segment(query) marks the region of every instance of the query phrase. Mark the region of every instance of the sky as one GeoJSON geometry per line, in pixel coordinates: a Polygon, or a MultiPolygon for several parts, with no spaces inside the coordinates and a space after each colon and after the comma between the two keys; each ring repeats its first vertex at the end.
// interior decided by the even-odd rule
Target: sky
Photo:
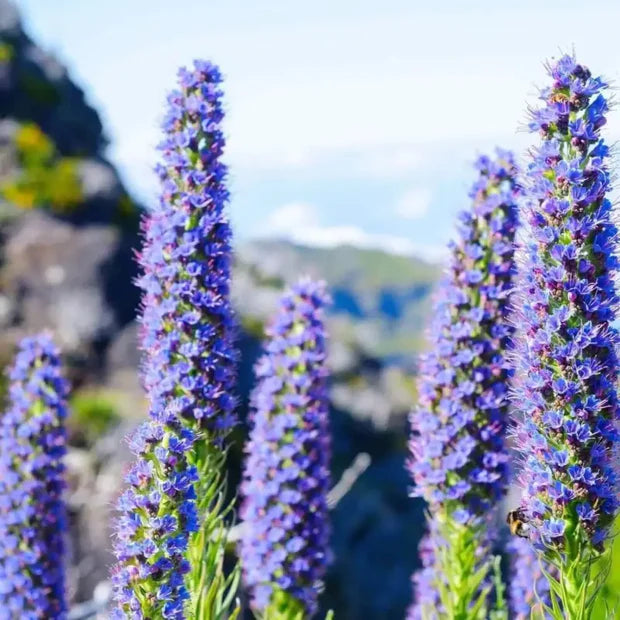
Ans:
{"type": "MultiPolygon", "coordinates": [[[[56,54],[101,114],[110,142],[107,153],[134,195],[146,205],[156,202],[157,186],[153,171],[166,92],[174,88],[177,68],[201,57],[219,64],[225,76],[227,161],[230,167],[231,215],[238,238],[277,237],[318,245],[350,243],[437,259],[452,235],[456,212],[467,207],[474,158],[499,146],[524,154],[536,137],[524,132],[527,105],[535,103],[538,85],[545,85],[544,60],[574,49],[580,61],[619,85],[620,46],[616,44],[620,1],[526,0],[518,1],[460,0],[315,0],[306,3],[287,0],[18,0],[28,32],[46,49],[56,54]]],[[[620,108],[610,113],[608,135],[612,141],[620,138],[620,108]]]]}

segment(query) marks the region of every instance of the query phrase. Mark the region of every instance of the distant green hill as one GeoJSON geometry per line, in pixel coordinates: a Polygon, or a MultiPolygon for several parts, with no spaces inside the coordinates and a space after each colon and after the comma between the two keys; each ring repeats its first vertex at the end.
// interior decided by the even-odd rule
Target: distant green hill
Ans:
{"type": "Polygon", "coordinates": [[[350,336],[367,352],[382,359],[397,361],[420,350],[422,343],[421,334],[428,319],[432,291],[440,273],[439,266],[428,263],[418,258],[392,254],[380,250],[360,248],[348,245],[331,248],[306,247],[285,241],[262,240],[249,242],[241,246],[238,251],[240,269],[253,274],[253,279],[259,286],[278,288],[304,274],[325,279],[329,284],[333,298],[332,315],[339,318],[338,330],[342,332],[350,329],[350,336]]]}

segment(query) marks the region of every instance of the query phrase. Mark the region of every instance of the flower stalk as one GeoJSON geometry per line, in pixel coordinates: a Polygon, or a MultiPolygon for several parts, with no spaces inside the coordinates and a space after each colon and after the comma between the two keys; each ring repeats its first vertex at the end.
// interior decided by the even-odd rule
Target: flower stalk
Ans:
{"type": "Polygon", "coordinates": [[[506,357],[513,329],[509,321],[510,299],[515,271],[514,240],[517,222],[517,170],[511,153],[499,150],[495,158],[481,157],[478,162],[479,178],[471,190],[472,208],[460,214],[459,240],[452,244],[448,271],[440,286],[430,333],[430,351],[421,360],[418,387],[419,405],[410,415],[411,429],[409,468],[415,483],[413,494],[428,501],[435,561],[432,586],[438,593],[442,610],[434,610],[430,617],[470,620],[488,617],[488,595],[491,587],[490,518],[494,507],[506,492],[508,459],[504,444],[508,415],[507,383],[511,373],[506,357]]]}
{"type": "Polygon", "coordinates": [[[532,151],[527,174],[529,199],[524,213],[530,240],[524,250],[518,321],[522,327],[516,357],[520,379],[513,400],[522,417],[515,434],[523,460],[519,479],[522,490],[521,508],[531,527],[531,539],[542,561],[557,570],[557,575],[549,575],[550,603],[544,607],[552,617],[573,620],[589,620],[609,558],[609,531],[618,509],[617,479],[613,466],[618,444],[618,333],[614,325],[618,303],[614,280],[617,270],[617,229],[613,221],[608,164],[609,150],[600,135],[608,107],[605,95],[606,84],[568,54],[547,67],[552,84],[541,92],[542,107],[532,110],[530,129],[540,134],[541,144],[532,151]]]}
{"type": "Polygon", "coordinates": [[[268,329],[265,353],[256,366],[257,385],[251,401],[251,429],[241,491],[243,498],[241,511],[244,527],[239,549],[243,567],[244,580],[250,591],[254,611],[266,620],[295,620],[312,617],[316,613],[319,585],[325,574],[329,558],[328,542],[329,534],[328,508],[330,441],[328,418],[326,343],[323,314],[327,299],[323,284],[304,279],[283,296],[278,314],[268,329]]]}
{"type": "MultiPolygon", "coordinates": [[[[218,620],[233,617],[239,612],[234,599],[239,569],[227,575],[224,570],[227,522],[231,506],[226,502],[225,467],[228,435],[236,423],[236,370],[238,354],[235,344],[236,326],[230,298],[231,255],[231,231],[225,208],[229,199],[226,183],[227,170],[221,159],[225,144],[221,126],[223,119],[221,76],[217,67],[205,61],[195,61],[192,68],[179,70],[178,89],[170,93],[163,128],[164,137],[159,147],[163,161],[156,167],[162,188],[158,207],[144,220],[144,246],[139,258],[143,273],[138,282],[143,291],[141,344],[144,351],[143,378],[150,409],[150,434],[157,436],[137,449],[139,470],[150,464],[150,469],[138,483],[149,494],[170,483],[170,477],[181,476],[187,486],[166,504],[177,524],[184,523],[187,539],[180,540],[179,557],[172,562],[177,569],[172,587],[180,594],[170,617],[218,620]],[[160,470],[156,464],[160,450],[167,454],[173,444],[176,450],[169,465],[160,470]],[[191,505],[197,517],[185,520],[191,505]]],[[[140,590],[157,591],[152,584],[151,560],[123,551],[123,542],[134,538],[119,530],[118,560],[116,597],[128,618],[135,610],[126,603],[123,593],[129,588],[144,606],[140,590]],[[134,558],[146,565],[127,575],[127,558],[134,558]]],[[[122,504],[119,525],[133,519],[142,522],[138,535],[151,525],[140,507],[127,502],[122,504]]],[[[153,529],[154,557],[167,557],[166,538],[158,528],[153,529]]],[[[163,583],[169,578],[165,570],[156,573],[163,583]]],[[[157,516],[163,516],[164,508],[158,503],[157,516]]]]}

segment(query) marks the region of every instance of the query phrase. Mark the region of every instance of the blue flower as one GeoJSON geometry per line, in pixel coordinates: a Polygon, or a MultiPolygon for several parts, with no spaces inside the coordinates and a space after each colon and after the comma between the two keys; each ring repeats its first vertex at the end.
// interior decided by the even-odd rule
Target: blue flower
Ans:
{"type": "Polygon", "coordinates": [[[612,213],[610,175],[607,165],[608,150],[599,135],[607,109],[604,91],[607,85],[569,55],[548,68],[554,84],[542,93],[543,112],[535,111],[535,122],[543,143],[533,151],[527,171],[527,202],[523,213],[533,240],[525,249],[517,307],[520,332],[515,358],[519,377],[513,401],[521,417],[515,433],[523,464],[519,478],[522,488],[521,507],[530,523],[536,548],[542,560],[558,568],[558,579],[550,584],[567,617],[590,616],[597,585],[583,578],[605,570],[592,568],[600,561],[609,530],[619,506],[614,463],[618,446],[618,333],[614,325],[619,300],[614,283],[617,270],[617,230],[612,213]],[[584,610],[574,593],[585,590],[587,594],[584,610]]]}
{"type": "MultiPolygon", "coordinates": [[[[144,219],[144,246],[138,258],[143,271],[138,283],[143,291],[141,347],[144,351],[143,376],[152,419],[140,429],[131,442],[137,459],[126,479],[128,486],[119,501],[114,550],[118,561],[112,576],[118,617],[184,618],[188,592],[184,576],[192,571],[191,581],[202,571],[203,557],[189,562],[188,555],[200,525],[213,532],[224,526],[224,505],[203,499],[210,494],[223,492],[225,451],[224,441],[236,422],[236,368],[238,353],[235,344],[236,326],[230,298],[231,252],[231,231],[226,212],[228,193],[225,185],[227,170],[221,160],[224,148],[221,79],[220,70],[206,61],[195,61],[193,68],[179,71],[179,89],[168,95],[168,109],[163,122],[164,137],[160,145],[161,162],[156,169],[162,186],[159,205],[144,219]]],[[[220,540],[200,545],[200,552],[218,567],[224,552],[224,543],[220,540]]],[[[219,575],[212,575],[204,586],[207,597],[226,598],[225,586],[218,586],[219,575]]],[[[193,592],[197,598],[205,592],[193,592]]]]}
{"type": "Polygon", "coordinates": [[[431,350],[420,362],[419,407],[410,415],[413,432],[410,442],[411,457],[409,467],[415,483],[414,495],[424,497],[431,505],[431,512],[442,507],[464,519],[484,515],[506,491],[506,459],[504,448],[504,435],[507,419],[507,394],[505,386],[510,373],[506,355],[512,330],[509,320],[509,299],[515,267],[513,256],[514,237],[517,223],[517,171],[511,154],[500,150],[495,160],[484,156],[478,163],[480,174],[470,193],[473,200],[473,211],[462,213],[461,240],[453,245],[448,274],[442,282],[434,310],[435,319],[430,330],[431,350]],[[501,256],[492,250],[501,240],[501,256]],[[489,229],[490,221],[497,223],[494,232],[489,229]]]}
{"type": "Polygon", "coordinates": [[[169,111],[163,122],[164,139],[160,145],[162,161],[158,168],[162,190],[159,205],[144,221],[144,246],[138,258],[144,274],[137,281],[143,290],[142,329],[142,347],[146,353],[143,376],[152,416],[161,421],[173,414],[193,429],[207,431],[214,441],[220,441],[236,423],[236,365],[238,354],[235,344],[236,325],[230,298],[231,262],[231,231],[226,211],[229,195],[225,183],[228,170],[221,160],[225,143],[221,125],[224,116],[222,103],[221,76],[218,68],[206,61],[195,61],[194,68],[179,70],[179,89],[169,96],[169,111]]]}
{"type": "Polygon", "coordinates": [[[184,605],[190,596],[182,577],[190,569],[186,555],[190,534],[198,530],[198,522],[195,486],[198,476],[196,468],[189,463],[188,456],[197,438],[190,430],[177,425],[175,430],[170,423],[165,427],[154,419],[140,426],[131,442],[137,460],[126,476],[128,486],[119,499],[118,504],[119,515],[115,523],[114,551],[118,561],[112,572],[115,599],[117,603],[116,615],[120,618],[146,617],[158,617],[184,620],[184,605]]]}
{"type": "Polygon", "coordinates": [[[9,407],[0,418],[0,606],[11,618],[65,618],[67,612],[64,568],[66,560],[64,539],[67,527],[67,517],[62,495],[65,488],[65,468],[63,461],[66,450],[66,401],[68,385],[61,375],[59,354],[49,335],[45,333],[35,337],[23,339],[9,374],[9,407]]]}
{"type": "Polygon", "coordinates": [[[419,404],[410,416],[411,428],[409,469],[415,483],[412,495],[423,497],[429,504],[430,519],[429,530],[435,532],[435,549],[449,542],[447,552],[436,554],[438,564],[426,567],[419,576],[421,588],[429,580],[445,608],[457,614],[475,604],[486,590],[480,582],[465,592],[461,586],[472,571],[484,573],[489,570],[489,514],[506,492],[508,455],[504,444],[508,417],[508,382],[512,372],[507,357],[513,329],[510,319],[510,299],[515,276],[514,244],[517,221],[517,201],[520,191],[516,180],[518,171],[511,153],[498,150],[495,158],[481,157],[477,164],[479,176],[470,193],[472,208],[460,215],[459,239],[452,244],[447,274],[442,281],[433,310],[434,317],[429,334],[430,352],[421,359],[418,384],[419,404]],[[462,594],[457,602],[453,593],[459,587],[462,594]]]}
{"type": "Polygon", "coordinates": [[[327,299],[323,284],[301,279],[282,299],[279,311],[267,331],[268,341],[265,354],[256,365],[257,386],[252,396],[251,427],[241,491],[243,501],[240,513],[244,527],[240,547],[244,579],[251,593],[253,609],[263,612],[274,600],[275,590],[282,591],[303,606],[309,618],[316,611],[318,586],[325,574],[329,557],[328,543],[329,533],[327,499],[329,480],[330,439],[328,424],[326,341],[323,314],[327,299]]]}
{"type": "MultiPolygon", "coordinates": [[[[610,177],[606,162],[608,151],[599,135],[607,108],[603,82],[568,55],[549,68],[555,84],[543,95],[544,110],[558,109],[558,102],[566,103],[567,109],[540,129],[543,144],[534,151],[527,173],[529,199],[523,213],[536,242],[526,248],[519,302],[515,306],[521,310],[518,322],[523,329],[516,358],[522,381],[518,382],[514,401],[524,420],[516,433],[526,464],[520,475],[523,492],[522,508],[554,546],[562,546],[563,533],[568,526],[573,533],[576,506],[597,506],[597,490],[615,482],[612,465],[617,438],[615,425],[618,420],[618,333],[613,325],[619,300],[613,282],[617,267],[608,257],[615,254],[617,232],[609,199],[610,177]],[[550,480],[545,484],[537,484],[535,462],[545,467],[550,480]],[[532,511],[533,502],[547,506],[545,511],[532,511]]],[[[618,505],[615,497],[611,499],[611,513],[579,509],[592,518],[582,520],[578,535],[584,539],[584,549],[610,527],[618,505]]]]}
{"type": "Polygon", "coordinates": [[[435,551],[433,539],[431,533],[427,533],[419,540],[418,553],[422,566],[412,575],[413,597],[413,602],[407,611],[407,620],[437,620],[444,611],[441,605],[439,594],[435,582],[435,551]]]}

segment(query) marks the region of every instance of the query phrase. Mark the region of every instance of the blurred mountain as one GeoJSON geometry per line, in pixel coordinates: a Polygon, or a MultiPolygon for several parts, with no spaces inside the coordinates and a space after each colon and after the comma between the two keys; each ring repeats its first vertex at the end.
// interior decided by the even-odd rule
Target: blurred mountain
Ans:
{"type": "MultiPolygon", "coordinates": [[[[122,439],[147,414],[138,378],[139,359],[135,315],[140,298],[133,284],[137,271],[133,254],[139,244],[138,225],[141,208],[130,197],[117,171],[105,157],[106,141],[100,118],[59,61],[45,52],[25,33],[16,10],[7,0],[0,0],[0,365],[6,363],[19,336],[50,327],[63,350],[72,385],[69,457],[72,567],[70,583],[73,602],[89,600],[106,579],[110,564],[110,515],[130,455],[122,439]]],[[[274,310],[284,285],[305,274],[326,279],[331,288],[334,303],[329,314],[334,481],[362,451],[369,454],[373,463],[333,511],[333,547],[335,560],[326,582],[325,604],[333,607],[339,620],[401,617],[410,597],[409,575],[416,564],[416,545],[422,518],[421,505],[407,497],[408,478],[404,468],[406,449],[406,416],[415,398],[413,379],[415,355],[420,348],[420,334],[428,312],[430,291],[438,275],[437,267],[412,258],[348,246],[326,249],[303,247],[283,241],[253,241],[238,245],[232,292],[242,328],[239,342],[242,354],[239,382],[242,420],[246,417],[254,363],[260,351],[265,321],[274,310]]],[[[238,479],[245,426],[240,426],[230,458],[231,489],[238,479]]]]}
{"type": "Polygon", "coordinates": [[[430,310],[430,294],[439,274],[438,267],[416,258],[392,254],[379,250],[344,245],[332,248],[321,248],[296,245],[286,241],[254,241],[242,245],[238,253],[241,261],[250,267],[254,276],[260,281],[291,282],[303,274],[326,279],[329,283],[333,302],[330,314],[348,321],[354,337],[365,352],[386,362],[404,362],[421,349],[422,342],[419,336],[430,310]]]}

